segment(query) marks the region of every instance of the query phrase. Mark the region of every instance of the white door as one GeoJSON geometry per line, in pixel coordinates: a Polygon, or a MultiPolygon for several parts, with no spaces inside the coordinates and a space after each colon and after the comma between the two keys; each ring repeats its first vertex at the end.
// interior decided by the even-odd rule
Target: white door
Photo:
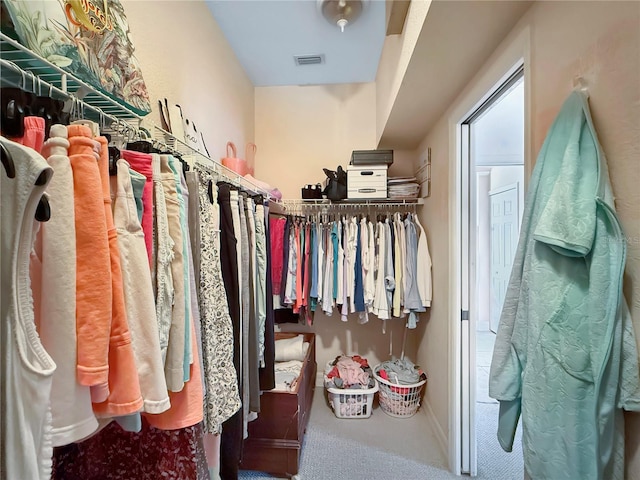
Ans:
{"type": "Polygon", "coordinates": [[[500,317],[518,241],[519,184],[517,183],[490,192],[491,235],[490,240],[490,265],[491,271],[490,294],[490,329],[496,334],[500,317]]]}

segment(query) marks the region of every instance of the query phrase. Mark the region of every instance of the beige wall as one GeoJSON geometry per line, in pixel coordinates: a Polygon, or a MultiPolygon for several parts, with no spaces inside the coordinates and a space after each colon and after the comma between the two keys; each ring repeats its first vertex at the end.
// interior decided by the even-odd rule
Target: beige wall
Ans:
{"type": "MultiPolygon", "coordinates": [[[[455,315],[449,310],[448,297],[454,294],[450,282],[448,259],[455,241],[450,235],[450,207],[455,195],[455,137],[451,128],[471,109],[501,76],[500,68],[506,68],[521,55],[530,60],[525,98],[529,106],[528,129],[530,133],[527,171],[529,171],[551,123],[572,88],[574,76],[583,76],[589,87],[591,108],[599,138],[608,159],[613,188],[617,198],[617,210],[628,239],[628,255],[625,279],[625,293],[631,308],[636,332],[640,333],[640,201],[638,157],[640,152],[640,4],[636,2],[621,3],[607,2],[536,2],[483,68],[423,141],[418,152],[432,148],[433,167],[432,196],[423,208],[422,216],[429,229],[428,233],[434,266],[434,298],[430,321],[418,349],[418,360],[431,372],[427,396],[442,430],[449,436],[449,409],[455,404],[450,395],[456,391],[448,389],[450,379],[443,364],[451,354],[445,340],[454,329],[455,315]]],[[[627,478],[640,478],[640,415],[627,415],[627,478]]]]}
{"type": "MultiPolygon", "coordinates": [[[[136,52],[150,96],[153,112],[149,114],[151,122],[160,125],[157,101],[166,97],[171,104],[180,104],[187,117],[195,122],[198,130],[202,131],[211,157],[219,159],[225,156],[225,147],[228,140],[242,147],[254,138],[254,88],[204,2],[200,0],[182,1],[170,1],[122,0],[128,20],[136,52]]],[[[180,118],[172,118],[173,123],[180,118]]]]}
{"type": "Polygon", "coordinates": [[[431,4],[431,0],[412,0],[409,8],[402,33],[398,35],[389,35],[385,39],[376,77],[376,144],[379,142],[411,58],[431,4]]]}
{"type": "MultiPolygon", "coordinates": [[[[315,86],[258,87],[255,94],[256,142],[258,148],[255,176],[281,189],[284,198],[300,198],[300,188],[307,183],[323,182],[325,176],[321,168],[326,167],[334,169],[340,164],[346,169],[353,149],[375,149],[376,92],[374,83],[315,86]]],[[[359,325],[355,315],[350,315],[347,323],[342,322],[337,311],[329,318],[320,311],[315,314],[313,327],[285,324],[280,329],[288,331],[311,331],[317,334],[317,359],[320,375],[326,363],[342,353],[349,354],[357,353],[366,357],[372,366],[389,358],[390,345],[397,356],[401,353],[403,322],[390,320],[387,324],[387,334],[382,334],[382,322],[372,315],[369,324],[359,325]]],[[[393,175],[413,174],[413,152],[399,151],[394,153],[394,163],[390,170],[393,175]]],[[[409,358],[415,359],[415,338],[409,333],[406,352],[409,358]]]]}
{"type": "Polygon", "coordinates": [[[375,149],[375,85],[371,83],[310,86],[259,87],[255,89],[255,126],[257,150],[255,171],[256,177],[280,189],[284,198],[301,198],[301,186],[311,183],[323,182],[326,177],[322,168],[336,169],[339,164],[346,169],[353,149],[375,149]]]}

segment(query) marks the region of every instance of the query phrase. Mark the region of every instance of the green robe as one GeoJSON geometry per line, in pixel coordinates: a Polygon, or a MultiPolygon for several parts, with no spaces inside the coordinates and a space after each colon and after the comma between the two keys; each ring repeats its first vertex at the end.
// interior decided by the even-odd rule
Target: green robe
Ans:
{"type": "Polygon", "coordinates": [[[616,214],[606,161],[594,129],[586,95],[574,91],[563,105],[546,138],[533,172],[527,197],[519,242],[497,334],[490,373],[489,395],[500,401],[498,438],[504,450],[511,451],[518,419],[522,415],[524,468],[532,480],[591,479],[624,479],[624,426],[622,410],[640,411],[640,390],[638,376],[638,357],[632,322],[622,291],[622,281],[626,255],[626,242],[616,214]]]}

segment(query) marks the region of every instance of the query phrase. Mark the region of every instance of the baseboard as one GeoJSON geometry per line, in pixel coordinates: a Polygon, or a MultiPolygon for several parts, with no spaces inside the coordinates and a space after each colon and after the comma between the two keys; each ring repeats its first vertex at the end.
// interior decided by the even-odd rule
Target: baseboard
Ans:
{"type": "Polygon", "coordinates": [[[420,406],[424,407],[421,409],[426,416],[428,421],[431,425],[436,435],[437,441],[446,459],[448,465],[449,461],[449,454],[448,443],[447,438],[438,421],[437,420],[430,404],[425,398],[420,406]]]}

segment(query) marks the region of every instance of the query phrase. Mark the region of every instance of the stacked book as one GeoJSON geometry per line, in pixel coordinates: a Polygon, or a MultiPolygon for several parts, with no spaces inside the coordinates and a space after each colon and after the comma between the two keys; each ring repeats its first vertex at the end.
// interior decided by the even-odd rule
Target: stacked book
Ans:
{"type": "Polygon", "coordinates": [[[414,199],[418,197],[420,188],[420,185],[415,177],[389,177],[387,182],[388,188],[388,198],[397,200],[408,199],[414,199]]]}

